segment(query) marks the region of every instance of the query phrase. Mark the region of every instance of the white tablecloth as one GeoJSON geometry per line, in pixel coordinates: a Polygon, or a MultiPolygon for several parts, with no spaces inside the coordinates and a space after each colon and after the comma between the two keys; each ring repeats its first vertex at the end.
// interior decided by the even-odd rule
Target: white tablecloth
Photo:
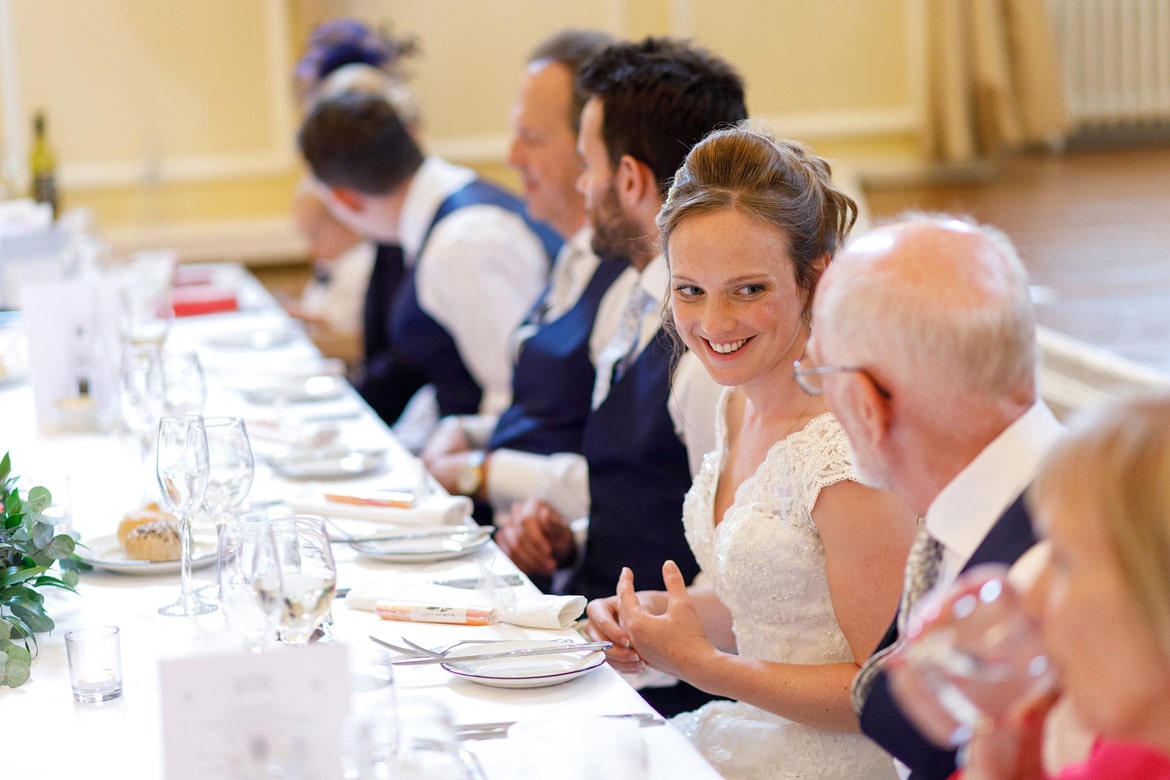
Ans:
{"type": "MultiPolygon", "coordinates": [[[[128,576],[98,571],[83,573],[78,595],[49,592],[47,602],[58,627],[52,634],[39,636],[40,651],[32,666],[32,679],[19,689],[0,688],[0,725],[3,735],[2,777],[151,779],[163,776],[158,660],[163,657],[236,649],[220,612],[197,618],[166,618],[156,608],[176,598],[179,576],[128,576]],[[100,705],[79,705],[72,702],[62,636],[71,627],[108,622],[120,626],[124,682],[123,698],[100,705]]],[[[207,370],[209,391],[206,413],[305,419],[336,416],[346,444],[388,449],[388,469],[340,484],[349,487],[411,484],[418,467],[357,395],[278,409],[249,407],[231,386],[256,381],[266,373],[314,363],[319,358],[304,338],[282,347],[260,351],[208,349],[206,339],[219,334],[285,325],[287,321],[250,277],[233,270],[257,308],[247,311],[178,320],[167,348],[198,347],[207,370]]],[[[121,432],[43,435],[36,426],[31,388],[22,384],[0,387],[0,448],[9,450],[25,487],[44,483],[61,501],[68,497],[74,525],[83,539],[114,532],[123,513],[138,501],[142,480],[136,445],[121,432]]],[[[457,723],[510,720],[542,720],[569,713],[581,715],[648,711],[644,701],[607,665],[564,685],[519,690],[488,688],[456,677],[435,666],[398,668],[395,681],[401,696],[428,695],[448,704],[457,723]]],[[[402,635],[427,646],[467,638],[518,638],[572,635],[505,625],[474,627],[380,621],[373,613],[351,610],[339,599],[334,605],[335,635],[344,643],[366,644],[369,633],[394,641],[402,635]]],[[[499,572],[515,570],[493,545],[467,558],[409,566],[361,558],[343,545],[335,545],[339,568],[338,587],[355,587],[391,573],[425,579],[477,576],[484,561],[499,572]]],[[[673,779],[719,777],[681,735],[668,726],[641,729],[649,754],[649,778],[673,779]]],[[[499,780],[518,776],[508,740],[464,742],[480,759],[488,778],[499,780]]],[[[299,488],[258,461],[252,499],[258,502],[277,501],[299,488]]],[[[197,585],[212,581],[214,567],[196,572],[197,585]]],[[[545,777],[559,777],[557,766],[551,764],[545,777]]]]}

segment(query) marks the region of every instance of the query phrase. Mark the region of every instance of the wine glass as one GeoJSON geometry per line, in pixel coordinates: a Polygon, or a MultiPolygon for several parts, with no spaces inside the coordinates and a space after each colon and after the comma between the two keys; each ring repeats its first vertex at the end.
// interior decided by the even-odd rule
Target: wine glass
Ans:
{"type": "Polygon", "coordinates": [[[1001,719],[1014,705],[1050,690],[1056,681],[1038,629],[1025,610],[1022,597],[1008,579],[1008,568],[998,563],[973,567],[948,588],[927,594],[911,614],[907,641],[892,659],[894,667],[904,665],[933,694],[937,708],[922,711],[924,719],[935,720],[928,729],[956,747],[969,741],[983,721],[1001,719]],[[952,720],[945,724],[939,710],[952,720]]]}
{"type": "Polygon", "coordinates": [[[204,417],[204,428],[207,439],[209,468],[207,487],[203,500],[203,506],[212,517],[217,532],[217,550],[221,547],[223,540],[223,528],[229,516],[229,511],[240,506],[247,497],[252,485],[254,472],[254,460],[244,420],[238,417],[204,417]]]}
{"type": "MultiPolygon", "coordinates": [[[[163,401],[163,383],[159,353],[156,346],[148,344],[132,345],[126,347],[123,353],[120,388],[121,408],[123,419],[128,429],[138,440],[140,459],[140,476],[146,469],[151,447],[162,411],[163,401]]],[[[142,479],[142,491],[140,504],[145,504],[148,498],[148,480],[142,479]]]]}
{"type": "Polygon", "coordinates": [[[277,598],[283,606],[280,624],[281,640],[287,644],[305,645],[320,626],[330,609],[336,586],[336,567],[332,554],[324,518],[309,515],[272,518],[271,523],[280,575],[279,582],[270,577],[265,579],[261,586],[271,598],[277,598]]]}
{"type": "Polygon", "coordinates": [[[187,616],[203,614],[214,611],[217,606],[201,601],[191,588],[191,516],[202,500],[207,487],[209,469],[207,440],[201,415],[171,415],[160,418],[156,452],[156,469],[163,507],[177,516],[180,538],[181,574],[181,592],[177,601],[159,609],[160,614],[168,616],[187,616]]]}
{"type": "Polygon", "coordinates": [[[164,390],[164,410],[167,414],[178,415],[201,414],[206,400],[206,386],[201,364],[195,352],[161,352],[161,361],[164,390]]]}
{"type": "Polygon", "coordinates": [[[224,525],[220,538],[218,561],[220,602],[229,626],[240,638],[246,649],[252,652],[260,652],[271,644],[279,624],[282,605],[260,586],[266,580],[280,584],[280,574],[274,540],[267,516],[263,513],[246,513],[229,519],[224,525]]]}

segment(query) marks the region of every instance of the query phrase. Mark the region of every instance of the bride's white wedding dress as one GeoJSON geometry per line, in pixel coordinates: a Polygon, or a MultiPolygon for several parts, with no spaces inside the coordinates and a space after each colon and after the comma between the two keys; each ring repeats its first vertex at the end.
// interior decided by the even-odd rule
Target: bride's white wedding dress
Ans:
{"type": "MultiPolygon", "coordinates": [[[[823,545],[810,513],[821,489],[843,480],[858,479],[850,463],[849,443],[837,420],[828,413],[812,419],[806,427],[773,444],[757,472],[738,487],[733,502],[717,527],[713,521],[713,503],[719,475],[726,459],[726,391],[721,397],[717,417],[717,450],[708,454],[687,496],[683,514],[687,539],[706,579],[731,612],[739,655],[772,661],[799,664],[829,664],[854,660],[834,614],[827,583],[823,545]]],[[[821,730],[793,722],[743,702],[716,701],[675,717],[671,722],[689,736],[706,758],[727,778],[836,778],[852,780],[897,778],[891,758],[865,736],[821,730]]]]}

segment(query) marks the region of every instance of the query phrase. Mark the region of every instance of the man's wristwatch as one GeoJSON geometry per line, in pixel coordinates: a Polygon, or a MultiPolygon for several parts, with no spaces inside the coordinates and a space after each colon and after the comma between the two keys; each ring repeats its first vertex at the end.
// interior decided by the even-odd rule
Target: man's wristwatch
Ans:
{"type": "Polygon", "coordinates": [[[478,493],[483,484],[484,478],[484,470],[485,452],[476,450],[471,452],[457,476],[455,482],[456,491],[462,495],[473,496],[478,493]]]}

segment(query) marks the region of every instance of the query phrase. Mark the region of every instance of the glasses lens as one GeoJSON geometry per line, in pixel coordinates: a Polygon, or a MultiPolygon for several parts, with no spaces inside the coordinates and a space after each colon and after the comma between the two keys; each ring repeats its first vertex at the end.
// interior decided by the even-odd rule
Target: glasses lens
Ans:
{"type": "Polygon", "coordinates": [[[815,395],[822,392],[821,374],[815,373],[816,369],[813,365],[808,365],[806,360],[803,365],[801,360],[794,363],[794,375],[798,384],[805,392],[815,395]]]}

